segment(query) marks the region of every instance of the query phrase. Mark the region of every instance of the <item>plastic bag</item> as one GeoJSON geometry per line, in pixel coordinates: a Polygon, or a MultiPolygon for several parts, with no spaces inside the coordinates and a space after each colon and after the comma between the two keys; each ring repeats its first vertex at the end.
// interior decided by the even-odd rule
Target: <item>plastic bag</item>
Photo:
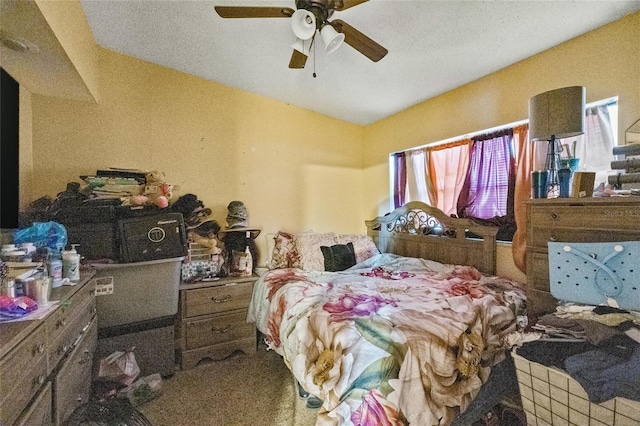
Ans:
{"type": "Polygon", "coordinates": [[[35,222],[29,227],[14,231],[13,238],[15,244],[32,243],[37,247],[46,247],[58,252],[66,247],[67,241],[67,230],[62,224],[52,221],[47,222],[35,222]]]}
{"type": "Polygon", "coordinates": [[[99,380],[109,380],[118,382],[123,384],[129,386],[135,381],[139,374],[140,370],[135,358],[133,351],[117,351],[106,357],[100,360],[98,375],[99,380]]]}
{"type": "Polygon", "coordinates": [[[160,373],[154,373],[154,374],[138,379],[128,387],[122,390],[117,395],[122,398],[127,398],[133,406],[139,406],[159,396],[162,390],[162,379],[160,373]]]}

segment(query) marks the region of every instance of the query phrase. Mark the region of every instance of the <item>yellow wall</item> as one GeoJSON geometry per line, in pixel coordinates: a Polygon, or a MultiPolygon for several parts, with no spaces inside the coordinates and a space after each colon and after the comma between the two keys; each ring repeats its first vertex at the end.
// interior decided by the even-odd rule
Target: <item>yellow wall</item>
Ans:
{"type": "MultiPolygon", "coordinates": [[[[100,101],[94,104],[37,95],[32,96],[33,120],[33,177],[35,184],[31,199],[46,195],[53,197],[71,181],[80,181],[79,175],[92,175],[99,169],[110,167],[157,169],[165,172],[168,181],[179,186],[174,197],[193,192],[213,212],[213,216],[224,226],[228,203],[233,200],[242,200],[250,212],[250,225],[263,228],[263,235],[282,229],[294,231],[313,229],[317,231],[364,231],[362,167],[362,127],[358,126],[152,64],[104,49],[99,49],[100,101]]],[[[264,239],[259,239],[260,247],[266,245],[264,239]]]]}
{"type": "Polygon", "coordinates": [[[528,100],[533,95],[559,87],[578,85],[586,86],[587,102],[619,95],[619,137],[624,141],[624,130],[640,117],[640,12],[638,12],[517,63],[492,74],[422,103],[371,125],[365,127],[364,182],[374,182],[365,186],[365,215],[373,217],[385,211],[389,204],[389,185],[380,185],[383,179],[379,174],[388,174],[387,162],[389,153],[525,119],[528,115],[528,100]]]}
{"type": "Polygon", "coordinates": [[[79,1],[57,0],[36,0],[36,5],[55,34],[57,39],[80,76],[82,81],[94,100],[98,100],[99,87],[98,83],[97,58],[97,49],[94,38],[79,1]]]}
{"type": "MultiPolygon", "coordinates": [[[[620,96],[620,134],[640,116],[640,12],[368,126],[362,127],[204,80],[103,49],[98,49],[99,101],[98,105],[36,95],[32,96],[33,124],[33,187],[28,200],[62,191],[67,181],[78,181],[78,175],[95,173],[96,169],[112,166],[164,170],[169,181],[180,186],[175,194],[196,193],[223,226],[228,201],[243,200],[250,212],[250,224],[264,229],[259,242],[264,264],[264,235],[281,229],[350,232],[364,232],[364,221],[389,211],[388,153],[527,118],[528,97],[564,85],[584,85],[587,89],[587,102],[612,96],[620,96]]],[[[513,267],[508,246],[498,248],[498,270],[518,279],[522,278],[513,267]]]]}

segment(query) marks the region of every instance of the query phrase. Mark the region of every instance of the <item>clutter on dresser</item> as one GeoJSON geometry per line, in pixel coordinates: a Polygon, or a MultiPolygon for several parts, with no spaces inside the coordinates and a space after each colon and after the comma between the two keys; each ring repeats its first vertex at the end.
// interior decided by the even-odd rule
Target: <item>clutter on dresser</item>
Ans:
{"type": "Polygon", "coordinates": [[[625,184],[640,183],[640,143],[632,143],[634,144],[621,145],[613,148],[613,155],[621,155],[625,158],[618,160],[611,161],[611,168],[614,170],[623,170],[608,177],[608,183],[614,187],[614,189],[623,189],[625,184]]]}
{"type": "Polygon", "coordinates": [[[613,155],[618,156],[615,160],[610,163],[613,170],[623,170],[608,177],[608,183],[613,186],[615,190],[628,189],[636,189],[640,188],[639,186],[634,184],[640,183],[640,120],[638,120],[625,130],[625,144],[613,148],[613,155]]]}
{"type": "Polygon", "coordinates": [[[253,228],[248,225],[248,210],[242,201],[231,201],[227,207],[228,213],[226,218],[227,228],[219,230],[218,237],[224,244],[225,275],[242,277],[251,276],[257,265],[258,255],[255,239],[262,231],[258,228],[253,228]]]}
{"type": "Polygon", "coordinates": [[[37,319],[33,316],[45,315],[45,310],[50,308],[50,294],[52,290],[68,282],[63,280],[63,265],[60,256],[60,249],[65,245],[67,236],[65,227],[55,222],[35,222],[30,226],[14,230],[12,236],[12,243],[3,244],[0,254],[0,320],[4,322],[9,321],[37,319]]]}
{"type": "Polygon", "coordinates": [[[188,251],[181,269],[181,282],[190,283],[201,281],[210,281],[218,278],[224,261],[222,253],[222,244],[217,238],[217,234],[221,228],[217,221],[210,217],[211,209],[205,208],[204,203],[193,194],[184,194],[174,204],[171,210],[181,212],[185,219],[187,234],[188,251]]]}

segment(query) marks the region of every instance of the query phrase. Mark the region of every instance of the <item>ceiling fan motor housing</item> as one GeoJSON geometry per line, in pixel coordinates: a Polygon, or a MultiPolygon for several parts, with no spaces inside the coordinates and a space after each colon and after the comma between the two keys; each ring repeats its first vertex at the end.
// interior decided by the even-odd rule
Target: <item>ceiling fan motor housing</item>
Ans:
{"type": "Polygon", "coordinates": [[[332,16],[334,11],[333,6],[333,1],[323,0],[296,0],[296,7],[298,10],[302,9],[311,12],[315,17],[316,29],[320,29],[327,23],[328,19],[332,16]]]}

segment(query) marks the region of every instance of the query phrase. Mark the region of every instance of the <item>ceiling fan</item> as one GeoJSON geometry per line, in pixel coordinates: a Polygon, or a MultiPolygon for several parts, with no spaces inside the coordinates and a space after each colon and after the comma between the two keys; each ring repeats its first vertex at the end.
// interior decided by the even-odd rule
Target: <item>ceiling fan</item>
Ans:
{"type": "Polygon", "coordinates": [[[345,22],[339,19],[329,20],[335,11],[341,11],[358,5],[369,0],[295,0],[297,11],[287,7],[218,6],[214,6],[216,11],[221,18],[290,18],[293,31],[297,38],[296,42],[292,46],[294,50],[290,59],[289,68],[299,69],[304,68],[311,47],[315,39],[316,31],[319,31],[327,53],[332,53],[344,42],[371,60],[377,62],[387,54],[388,50],[345,22]],[[305,41],[310,41],[306,46],[305,41]]]}

